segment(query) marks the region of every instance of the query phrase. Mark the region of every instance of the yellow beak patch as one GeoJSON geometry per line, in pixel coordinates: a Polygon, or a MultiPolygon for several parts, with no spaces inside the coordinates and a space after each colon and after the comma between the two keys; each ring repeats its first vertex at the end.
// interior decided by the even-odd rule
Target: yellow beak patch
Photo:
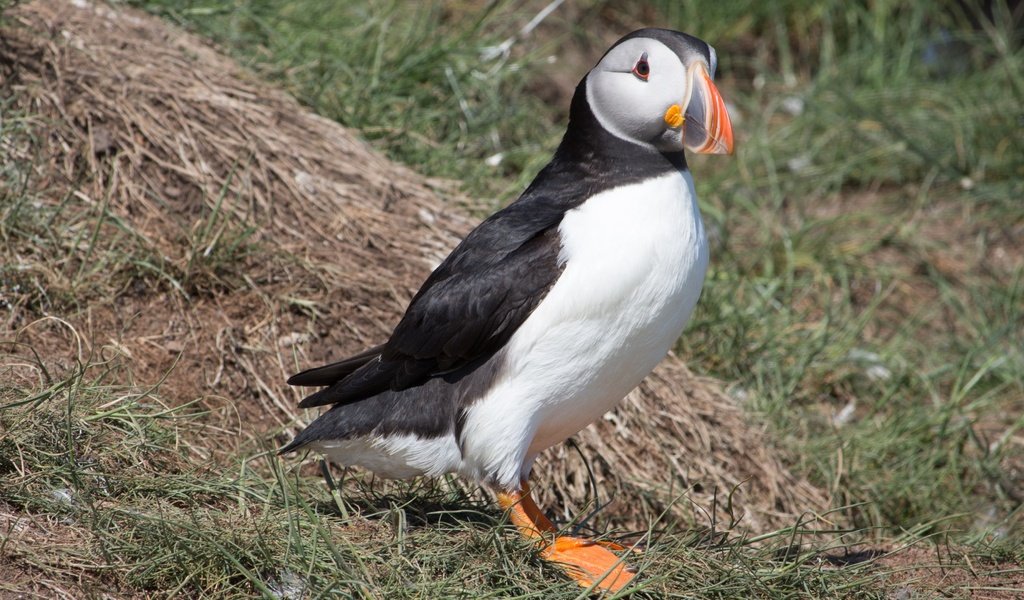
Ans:
{"type": "Polygon", "coordinates": [[[685,119],[682,109],[679,105],[674,104],[668,108],[664,115],[665,122],[672,128],[678,128],[684,123],[685,119]]]}

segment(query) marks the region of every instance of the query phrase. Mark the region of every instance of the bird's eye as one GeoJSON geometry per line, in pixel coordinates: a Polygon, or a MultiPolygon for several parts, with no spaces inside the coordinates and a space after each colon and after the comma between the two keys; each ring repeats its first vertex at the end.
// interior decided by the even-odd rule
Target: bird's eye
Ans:
{"type": "Polygon", "coordinates": [[[644,81],[648,80],[650,73],[650,66],[648,60],[648,56],[646,52],[644,52],[633,67],[632,72],[636,77],[644,81]]]}

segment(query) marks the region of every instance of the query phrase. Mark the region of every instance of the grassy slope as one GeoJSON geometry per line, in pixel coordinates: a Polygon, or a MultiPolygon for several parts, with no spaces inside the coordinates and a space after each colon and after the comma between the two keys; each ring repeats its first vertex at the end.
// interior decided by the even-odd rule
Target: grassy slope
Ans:
{"type": "MultiPolygon", "coordinates": [[[[906,7],[774,3],[785,19],[759,8],[732,15],[728,3],[667,3],[635,11],[596,3],[591,13],[628,22],[645,11],[705,36],[719,48],[724,92],[737,107],[741,147],[734,160],[697,160],[694,165],[707,219],[719,231],[714,267],[696,321],[679,347],[696,370],[723,376],[795,454],[814,479],[831,490],[861,531],[855,537],[831,536],[804,548],[809,555],[867,537],[895,544],[929,535],[967,545],[974,561],[1021,559],[1020,494],[1024,385],[1021,243],[1024,143],[1016,135],[1024,93],[1021,45],[1002,29],[969,27],[970,18],[923,3],[906,7]]],[[[0,505],[28,511],[80,543],[58,548],[0,547],[0,563],[54,573],[90,573],[86,584],[131,592],[284,593],[299,588],[386,597],[470,595],[573,597],[576,590],[530,562],[517,541],[494,526],[501,517],[453,481],[394,493],[364,487],[360,496],[335,502],[314,478],[300,477],[257,448],[245,448],[231,469],[204,467],[203,420],[185,408],[165,409],[157,391],[123,386],[130,363],[80,365],[66,378],[29,389],[2,385],[0,505]],[[354,509],[366,513],[365,536],[339,535],[330,527],[354,509]]],[[[231,12],[200,3],[145,3],[215,39],[318,110],[359,130],[392,156],[432,175],[460,178],[476,194],[509,198],[540,165],[559,136],[558,108],[544,105],[530,92],[531,78],[549,71],[543,53],[484,62],[479,47],[501,41],[533,14],[506,9],[369,7],[370,2],[317,11],[304,4],[243,1],[231,12]],[[496,171],[482,161],[500,151],[505,159],[496,171]]],[[[736,539],[708,551],[684,533],[664,536],[644,558],[654,598],[673,593],[729,596],[843,595],[885,574],[865,567],[828,570],[828,563],[777,560],[784,536],[757,550],[736,539]]],[[[29,255],[61,274],[61,257],[87,246],[97,218],[88,212],[26,210],[34,200],[21,192],[32,159],[5,146],[3,201],[3,298],[60,314],[84,294],[118,293],[117,268],[147,260],[129,238],[96,246],[103,269],[75,269],[64,297],[36,290],[14,265],[29,255]]],[[[545,31],[545,51],[574,40],[573,28],[555,18],[545,31]]],[[[4,115],[4,138],[18,141],[27,115],[4,115]]],[[[9,520],[0,524],[11,532],[42,525],[9,520]]],[[[579,28],[612,27],[584,16],[579,28]]]]}

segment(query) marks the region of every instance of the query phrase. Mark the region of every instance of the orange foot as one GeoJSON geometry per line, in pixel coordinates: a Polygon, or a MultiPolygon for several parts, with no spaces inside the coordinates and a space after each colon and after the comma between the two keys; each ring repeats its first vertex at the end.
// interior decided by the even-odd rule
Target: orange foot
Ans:
{"type": "Polygon", "coordinates": [[[636,571],[623,563],[621,559],[607,548],[626,549],[613,542],[597,542],[573,536],[555,536],[552,542],[545,534],[557,534],[557,529],[543,514],[533,501],[527,483],[522,482],[522,492],[498,493],[499,502],[510,514],[510,519],[524,536],[535,540],[541,557],[562,567],[568,576],[584,587],[590,588],[596,584],[597,588],[615,592],[621,590],[633,579],[636,571]]]}
{"type": "Polygon", "coordinates": [[[598,588],[616,592],[622,589],[634,578],[636,570],[626,565],[620,558],[598,543],[581,538],[566,536],[559,536],[539,549],[541,557],[545,560],[560,565],[568,575],[584,587],[591,588],[596,582],[598,588]]]}

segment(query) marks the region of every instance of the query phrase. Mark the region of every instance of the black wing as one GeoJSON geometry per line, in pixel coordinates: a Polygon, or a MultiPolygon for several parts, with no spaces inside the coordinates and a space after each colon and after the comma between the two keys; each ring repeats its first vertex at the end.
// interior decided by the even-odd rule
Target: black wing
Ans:
{"type": "Polygon", "coordinates": [[[557,228],[564,214],[564,208],[542,201],[527,201],[523,198],[486,220],[467,236],[463,241],[429,277],[413,299],[387,343],[340,362],[302,372],[289,379],[291,385],[331,385],[303,400],[300,407],[356,402],[388,390],[398,391],[419,385],[434,377],[442,376],[484,362],[503,346],[534,309],[557,279],[561,270],[558,261],[560,242],[557,228]]]}

